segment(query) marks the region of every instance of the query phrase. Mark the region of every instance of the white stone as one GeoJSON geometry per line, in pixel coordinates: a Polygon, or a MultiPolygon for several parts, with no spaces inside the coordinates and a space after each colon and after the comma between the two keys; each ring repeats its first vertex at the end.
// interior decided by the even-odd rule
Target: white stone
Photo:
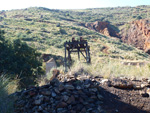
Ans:
{"type": "Polygon", "coordinates": [[[46,62],[46,74],[49,73],[52,68],[56,68],[57,67],[56,64],[55,60],[52,58],[50,60],[46,62]]]}
{"type": "Polygon", "coordinates": [[[108,79],[104,79],[99,83],[103,84],[105,84],[103,83],[110,81],[108,79]]]}

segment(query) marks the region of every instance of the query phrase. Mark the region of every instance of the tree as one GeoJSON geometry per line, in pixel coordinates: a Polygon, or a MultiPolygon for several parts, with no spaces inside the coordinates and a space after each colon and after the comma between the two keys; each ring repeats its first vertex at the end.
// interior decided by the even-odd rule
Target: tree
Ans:
{"type": "Polygon", "coordinates": [[[19,39],[15,40],[12,42],[5,40],[3,34],[5,33],[1,31],[0,30],[1,35],[0,33],[0,73],[5,72],[15,75],[17,76],[12,76],[12,78],[14,78],[18,77],[20,79],[20,83],[21,87],[25,87],[31,84],[35,83],[35,81],[34,81],[37,76],[35,75],[42,74],[43,72],[41,67],[42,65],[42,60],[40,58],[41,54],[35,49],[29,46],[24,42],[23,42],[20,40],[19,39]]]}

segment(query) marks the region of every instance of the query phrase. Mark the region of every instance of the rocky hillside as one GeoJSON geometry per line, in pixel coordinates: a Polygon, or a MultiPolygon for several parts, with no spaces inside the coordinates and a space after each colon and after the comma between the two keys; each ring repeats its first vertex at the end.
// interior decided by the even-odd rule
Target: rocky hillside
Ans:
{"type": "Polygon", "coordinates": [[[114,29],[113,28],[111,24],[107,22],[103,22],[97,21],[93,23],[86,23],[85,26],[86,27],[91,30],[94,30],[103,34],[106,36],[117,37],[119,37],[119,33],[116,33],[118,32],[114,29]]]}
{"type": "MultiPolygon", "coordinates": [[[[87,39],[91,48],[91,55],[95,57],[103,57],[108,56],[112,58],[119,58],[124,59],[131,60],[135,59],[140,60],[148,59],[149,55],[133,47],[123,43],[120,39],[116,38],[112,38],[109,36],[118,36],[119,31],[120,27],[126,23],[127,19],[123,18],[115,18],[119,15],[125,17],[127,9],[130,12],[137,10],[141,14],[144,10],[149,11],[149,6],[145,7],[145,9],[141,6],[142,7],[129,8],[131,7],[119,8],[94,9],[76,10],[54,10],[41,7],[36,7],[18,10],[4,11],[0,11],[0,28],[5,30],[5,38],[9,40],[20,39],[26,42],[31,46],[33,46],[39,50],[43,52],[47,52],[54,55],[64,57],[63,48],[64,42],[67,40],[71,40],[72,37],[75,37],[77,41],[81,35],[86,41],[87,39]],[[87,27],[83,27],[83,25],[86,26],[87,27]],[[116,12],[120,12],[119,14],[116,12]],[[102,18],[104,19],[99,19],[102,18]]],[[[128,19],[132,17],[133,16],[129,15],[128,19]]],[[[146,16],[140,16],[144,18],[146,16]]],[[[136,14],[138,13],[133,13],[136,14]]]]}
{"type": "Polygon", "coordinates": [[[138,80],[134,79],[120,78],[105,79],[99,76],[97,77],[93,77],[86,75],[79,75],[76,73],[70,73],[63,75],[62,74],[58,75],[52,75],[54,76],[50,83],[50,84],[39,87],[32,87],[28,89],[14,94],[15,95],[17,96],[16,104],[15,105],[16,113],[71,113],[78,113],[76,112],[85,113],[150,113],[150,107],[149,109],[150,103],[150,80],[148,79],[138,80]]]}
{"type": "Polygon", "coordinates": [[[149,42],[150,38],[149,40],[150,36],[150,21],[147,19],[140,19],[142,20],[137,20],[132,22],[129,24],[129,28],[125,28],[123,32],[122,30],[123,35],[122,36],[122,40],[127,43],[131,45],[133,45],[138,48],[144,50],[146,52],[148,52],[150,48],[149,49],[150,45],[150,40],[149,42]]]}

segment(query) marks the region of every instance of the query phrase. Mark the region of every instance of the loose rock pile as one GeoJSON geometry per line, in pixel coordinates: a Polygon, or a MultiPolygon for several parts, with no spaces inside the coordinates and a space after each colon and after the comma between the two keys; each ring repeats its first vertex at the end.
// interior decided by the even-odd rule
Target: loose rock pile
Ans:
{"type": "Polygon", "coordinates": [[[150,97],[150,80],[146,79],[147,80],[141,80],[122,78],[105,79],[101,77],[93,77],[85,75],[81,75],[71,74],[73,73],[63,75],[59,74],[59,76],[56,69],[53,78],[52,76],[53,80],[47,85],[46,85],[39,87],[32,87],[26,90],[16,93],[17,97],[18,97],[15,104],[15,112],[18,113],[78,113],[76,112],[83,113],[103,113],[104,111],[102,108],[104,100],[106,99],[102,96],[102,87],[104,86],[117,88],[122,89],[132,90],[139,91],[139,94],[144,97],[150,97]]]}
{"type": "Polygon", "coordinates": [[[104,112],[102,108],[101,109],[101,105],[103,102],[103,98],[101,94],[101,90],[99,86],[99,83],[95,81],[92,81],[89,79],[78,80],[73,77],[70,76],[66,81],[63,79],[61,79],[62,83],[58,80],[60,76],[59,75],[58,79],[53,79],[50,83],[49,85],[45,85],[41,87],[33,87],[18,93],[17,92],[18,98],[15,105],[16,111],[14,112],[19,113],[79,113],[102,113],[104,112]]]}
{"type": "Polygon", "coordinates": [[[102,77],[96,76],[98,77],[93,77],[85,75],[77,75],[76,78],[74,74],[71,74],[67,75],[69,74],[65,75],[58,76],[58,79],[61,81],[78,80],[81,80],[88,79],[92,81],[97,81],[99,84],[99,86],[106,85],[110,87],[118,88],[120,89],[124,89],[139,90],[139,94],[144,97],[150,97],[150,80],[145,78],[141,80],[137,80],[136,78],[129,78],[123,77],[117,78],[105,79],[102,77]]]}

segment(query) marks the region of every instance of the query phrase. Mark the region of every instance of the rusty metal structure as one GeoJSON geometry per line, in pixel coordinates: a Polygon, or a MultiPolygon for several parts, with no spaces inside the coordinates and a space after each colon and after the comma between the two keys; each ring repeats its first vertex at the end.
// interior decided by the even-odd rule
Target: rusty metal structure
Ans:
{"type": "Polygon", "coordinates": [[[80,61],[80,54],[84,57],[87,63],[91,63],[90,52],[90,46],[88,46],[88,42],[81,37],[80,36],[80,40],[75,40],[75,38],[72,38],[72,41],[67,41],[64,43],[65,51],[65,57],[64,64],[66,69],[67,61],[71,62],[69,61],[72,61],[71,57],[71,53],[76,52],[78,53],[78,58],[80,61]]]}

